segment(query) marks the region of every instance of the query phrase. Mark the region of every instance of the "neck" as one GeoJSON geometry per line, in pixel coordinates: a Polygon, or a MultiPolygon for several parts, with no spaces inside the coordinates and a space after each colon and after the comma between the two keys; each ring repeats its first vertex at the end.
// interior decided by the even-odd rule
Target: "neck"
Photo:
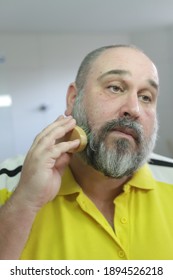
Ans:
{"type": "Polygon", "coordinates": [[[74,177],[77,182],[81,187],[86,195],[91,199],[96,206],[105,217],[113,227],[113,223],[114,211],[115,211],[113,201],[122,191],[123,186],[125,182],[129,180],[129,177],[124,177],[120,179],[111,178],[106,176],[85,163],[78,155],[73,155],[72,159],[70,163],[70,167],[72,171],[74,177]]]}
{"type": "Polygon", "coordinates": [[[124,177],[119,179],[108,177],[93,168],[84,162],[79,156],[75,155],[74,155],[71,160],[70,167],[75,178],[77,182],[88,196],[95,196],[98,198],[105,200],[115,199],[116,195],[120,193],[125,182],[129,180],[129,177],[124,177]]]}

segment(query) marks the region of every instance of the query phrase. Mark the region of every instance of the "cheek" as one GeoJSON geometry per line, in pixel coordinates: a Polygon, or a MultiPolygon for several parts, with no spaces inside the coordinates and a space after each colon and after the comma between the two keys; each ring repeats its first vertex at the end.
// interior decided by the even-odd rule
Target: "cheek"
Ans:
{"type": "Polygon", "coordinates": [[[145,116],[143,120],[144,134],[145,132],[146,136],[150,136],[154,133],[153,132],[157,125],[157,121],[156,112],[154,111],[152,111],[147,114],[145,116]]]}
{"type": "Polygon", "coordinates": [[[88,119],[90,126],[97,130],[107,122],[114,119],[118,118],[121,105],[121,100],[117,99],[117,98],[113,100],[102,92],[97,92],[93,94],[87,94],[92,91],[88,91],[84,99],[84,105],[86,109],[88,119]]]}
{"type": "Polygon", "coordinates": [[[104,124],[105,124],[106,120],[108,119],[107,112],[104,111],[103,107],[100,107],[96,106],[98,107],[94,108],[93,107],[89,109],[88,107],[87,114],[89,123],[92,128],[97,130],[98,129],[104,124]]]}
{"type": "Polygon", "coordinates": [[[89,123],[91,127],[95,129],[100,128],[100,126],[106,122],[109,118],[108,116],[109,112],[109,110],[107,110],[107,106],[104,106],[102,102],[101,103],[99,97],[97,100],[93,98],[85,98],[84,101],[84,107],[86,108],[87,118],[89,123]]]}

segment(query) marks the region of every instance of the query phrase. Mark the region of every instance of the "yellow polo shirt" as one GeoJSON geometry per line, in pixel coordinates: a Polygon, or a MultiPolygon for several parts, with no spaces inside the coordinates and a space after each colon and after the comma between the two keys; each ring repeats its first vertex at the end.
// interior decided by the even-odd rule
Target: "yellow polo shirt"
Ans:
{"type": "MultiPolygon", "coordinates": [[[[43,260],[52,259],[85,260],[130,260],[137,259],[156,260],[163,259],[168,260],[173,260],[173,185],[155,180],[147,163],[134,176],[128,183],[124,185],[124,192],[115,199],[115,215],[114,219],[115,231],[114,231],[104,217],[90,200],[83,192],[79,185],[75,181],[69,168],[67,169],[63,178],[62,185],[59,193],[53,201],[47,204],[41,209],[36,218],[28,241],[21,256],[21,259],[39,259],[43,260]]],[[[4,191],[1,190],[0,195],[4,191]]]]}
{"type": "Polygon", "coordinates": [[[147,165],[138,171],[134,177],[124,187],[124,192],[115,199],[115,219],[114,217],[115,232],[100,212],[84,193],[74,179],[69,169],[64,176],[60,192],[53,201],[44,206],[38,214],[32,229],[30,237],[21,257],[23,259],[75,259],[79,260],[88,259],[105,259],[109,260],[128,259],[173,259],[173,209],[172,205],[173,201],[173,185],[169,185],[164,183],[159,183],[154,180],[147,165]]]}

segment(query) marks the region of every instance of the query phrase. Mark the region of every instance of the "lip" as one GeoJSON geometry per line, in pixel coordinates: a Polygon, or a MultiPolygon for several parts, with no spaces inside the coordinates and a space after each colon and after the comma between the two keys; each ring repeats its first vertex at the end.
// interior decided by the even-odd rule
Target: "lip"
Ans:
{"type": "Polygon", "coordinates": [[[136,133],[134,132],[135,131],[129,128],[117,128],[112,130],[118,135],[126,138],[133,138],[133,140],[137,141],[138,138],[136,133]]]}

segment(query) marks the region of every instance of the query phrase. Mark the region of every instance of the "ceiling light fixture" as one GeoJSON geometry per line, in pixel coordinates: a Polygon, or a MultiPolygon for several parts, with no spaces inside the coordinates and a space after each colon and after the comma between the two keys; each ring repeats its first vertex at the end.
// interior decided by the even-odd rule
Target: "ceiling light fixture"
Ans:
{"type": "Polygon", "coordinates": [[[0,95],[0,107],[8,107],[12,105],[12,99],[10,95],[0,95]]]}

